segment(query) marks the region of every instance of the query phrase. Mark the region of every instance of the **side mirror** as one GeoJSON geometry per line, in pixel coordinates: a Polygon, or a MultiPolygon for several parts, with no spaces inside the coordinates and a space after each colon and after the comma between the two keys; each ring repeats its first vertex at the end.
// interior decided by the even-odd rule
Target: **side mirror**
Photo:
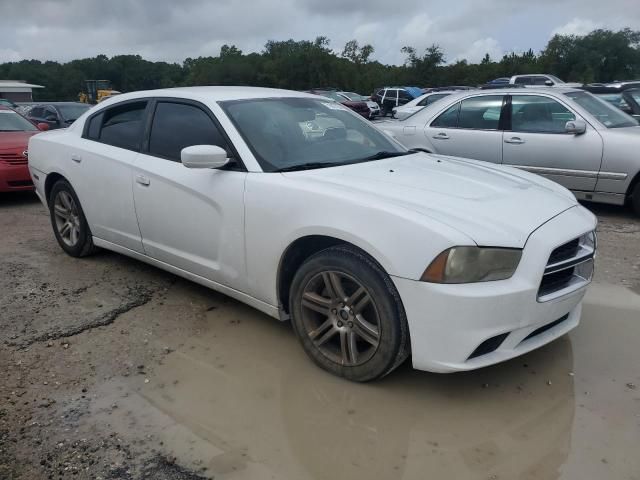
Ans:
{"type": "Polygon", "coordinates": [[[577,135],[584,134],[587,128],[587,123],[582,120],[575,120],[569,121],[565,124],[565,129],[566,133],[577,135]]]}
{"type": "Polygon", "coordinates": [[[554,86],[554,82],[550,80],[546,80],[545,83],[546,86],[554,86]]]}
{"type": "Polygon", "coordinates": [[[49,130],[50,127],[49,126],[47,123],[39,123],[35,126],[41,131],[45,131],[49,130]]]}
{"type": "Polygon", "coordinates": [[[186,147],[181,150],[181,161],[185,167],[199,169],[217,169],[223,167],[229,163],[226,151],[220,147],[215,145],[196,145],[192,146],[186,147]]]}

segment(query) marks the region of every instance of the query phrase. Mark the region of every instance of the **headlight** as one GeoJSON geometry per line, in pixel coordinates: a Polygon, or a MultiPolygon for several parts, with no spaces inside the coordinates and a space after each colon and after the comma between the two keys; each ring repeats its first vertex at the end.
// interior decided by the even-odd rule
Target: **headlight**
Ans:
{"type": "Polygon", "coordinates": [[[461,247],[453,247],[439,254],[431,263],[422,275],[421,280],[427,282],[452,284],[482,282],[508,279],[513,275],[520,261],[522,250],[518,249],[473,247],[463,246],[461,247]]]}

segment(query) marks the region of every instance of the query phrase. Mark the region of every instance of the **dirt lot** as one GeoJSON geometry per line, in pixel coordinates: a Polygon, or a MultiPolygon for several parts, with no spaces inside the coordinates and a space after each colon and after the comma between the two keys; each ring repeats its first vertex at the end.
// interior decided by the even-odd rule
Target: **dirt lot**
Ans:
{"type": "Polygon", "coordinates": [[[54,241],[45,211],[32,195],[3,195],[0,204],[0,478],[25,480],[69,478],[114,479],[261,479],[272,478],[311,479],[640,479],[640,348],[640,222],[627,210],[590,205],[600,218],[596,281],[587,296],[582,325],[568,336],[522,358],[476,372],[444,376],[412,371],[408,364],[379,383],[355,385],[333,377],[314,367],[299,347],[289,327],[228,298],[143,264],[106,251],[82,261],[65,256],[54,241]]]}

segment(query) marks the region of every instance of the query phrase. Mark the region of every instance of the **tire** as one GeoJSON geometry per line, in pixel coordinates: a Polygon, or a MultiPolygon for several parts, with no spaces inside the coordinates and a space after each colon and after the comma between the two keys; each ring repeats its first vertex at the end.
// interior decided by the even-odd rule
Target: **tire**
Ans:
{"type": "Polygon", "coordinates": [[[632,207],[634,211],[637,216],[640,216],[640,182],[638,182],[635,186],[632,193],[630,198],[632,207]]]}
{"type": "Polygon", "coordinates": [[[290,309],[293,328],[308,356],[320,367],[336,375],[353,381],[364,382],[381,378],[402,364],[409,354],[409,333],[405,313],[398,293],[391,279],[373,259],[356,248],[346,245],[339,245],[319,252],[307,259],[295,274],[290,291],[290,309]]]}
{"type": "Polygon", "coordinates": [[[54,184],[51,190],[48,202],[52,227],[56,238],[61,248],[69,255],[73,257],[83,257],[94,253],[97,249],[93,244],[91,232],[77,195],[68,181],[61,179],[54,184]]]}

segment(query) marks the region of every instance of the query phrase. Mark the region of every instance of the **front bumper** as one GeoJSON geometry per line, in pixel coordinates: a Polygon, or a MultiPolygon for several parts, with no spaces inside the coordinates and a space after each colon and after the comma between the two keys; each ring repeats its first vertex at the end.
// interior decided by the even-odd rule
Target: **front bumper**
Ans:
{"type": "Polygon", "coordinates": [[[0,162],[0,192],[21,191],[26,191],[33,190],[34,188],[27,165],[8,165],[0,162]]]}
{"type": "Polygon", "coordinates": [[[504,361],[533,350],[565,334],[577,326],[579,322],[586,285],[551,300],[542,302],[537,296],[546,264],[552,251],[560,245],[595,229],[595,217],[582,207],[574,207],[549,221],[532,233],[527,242],[519,265],[513,277],[508,280],[458,285],[432,284],[393,276],[407,315],[411,339],[413,366],[417,369],[438,372],[450,372],[472,370],[504,361]],[[497,348],[490,347],[488,353],[477,355],[478,349],[495,337],[502,338],[497,348]]]}

